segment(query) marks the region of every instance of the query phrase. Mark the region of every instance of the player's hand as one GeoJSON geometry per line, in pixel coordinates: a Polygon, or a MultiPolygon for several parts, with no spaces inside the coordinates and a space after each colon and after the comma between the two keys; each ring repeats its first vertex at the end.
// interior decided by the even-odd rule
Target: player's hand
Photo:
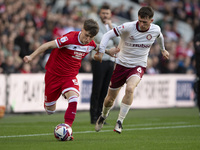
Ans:
{"type": "Polygon", "coordinates": [[[101,62],[102,62],[102,58],[104,53],[97,52],[94,56],[94,60],[101,62]]]}
{"type": "Polygon", "coordinates": [[[112,23],[112,21],[108,19],[106,19],[105,22],[105,24],[108,24],[111,29],[113,28],[112,23]]]}
{"type": "Polygon", "coordinates": [[[163,56],[165,59],[169,59],[169,52],[167,50],[163,50],[161,51],[163,56]]]}
{"type": "Polygon", "coordinates": [[[118,48],[114,47],[110,49],[109,50],[109,54],[111,57],[115,57],[116,59],[116,54],[121,50],[118,48]]]}
{"type": "Polygon", "coordinates": [[[32,60],[31,56],[26,56],[22,59],[25,60],[23,61],[27,63],[32,61],[32,60]]]}

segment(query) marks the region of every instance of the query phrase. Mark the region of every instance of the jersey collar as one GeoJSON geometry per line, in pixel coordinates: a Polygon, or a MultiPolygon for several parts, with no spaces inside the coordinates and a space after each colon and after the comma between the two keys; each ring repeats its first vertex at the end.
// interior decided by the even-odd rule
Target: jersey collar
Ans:
{"type": "Polygon", "coordinates": [[[139,22],[137,21],[136,25],[136,29],[140,32],[147,32],[148,31],[150,27],[146,30],[145,31],[141,31],[139,28],[139,22]]]}
{"type": "Polygon", "coordinates": [[[80,39],[81,30],[78,35],[78,39],[79,43],[83,45],[83,44],[80,39]]]}

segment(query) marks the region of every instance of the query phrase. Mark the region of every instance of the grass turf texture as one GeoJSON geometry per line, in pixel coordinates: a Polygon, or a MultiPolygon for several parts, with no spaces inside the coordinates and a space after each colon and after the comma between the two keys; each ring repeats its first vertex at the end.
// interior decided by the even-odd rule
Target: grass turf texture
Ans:
{"type": "Polygon", "coordinates": [[[168,109],[142,109],[130,110],[129,113],[124,121],[122,134],[118,134],[112,131],[115,125],[119,110],[112,110],[107,120],[108,125],[104,125],[103,129],[98,133],[94,131],[94,125],[90,124],[89,112],[78,112],[72,128],[73,130],[74,141],[66,141],[68,142],[57,141],[54,137],[53,132],[56,125],[63,122],[64,112],[60,112],[50,116],[43,114],[22,114],[6,115],[0,119],[0,150],[19,150],[23,149],[30,150],[50,150],[54,149],[87,150],[125,150],[129,149],[133,150],[199,150],[200,146],[200,120],[197,108],[172,108],[168,109]]]}

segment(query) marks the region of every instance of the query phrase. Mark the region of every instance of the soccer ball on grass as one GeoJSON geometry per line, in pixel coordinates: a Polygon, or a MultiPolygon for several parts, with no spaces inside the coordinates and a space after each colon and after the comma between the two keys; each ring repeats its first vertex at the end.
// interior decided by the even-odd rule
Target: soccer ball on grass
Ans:
{"type": "Polygon", "coordinates": [[[62,123],[63,124],[59,124],[55,127],[54,132],[54,134],[55,138],[59,140],[60,141],[68,141],[73,139],[72,135],[73,133],[72,129],[68,124],[62,123]]]}

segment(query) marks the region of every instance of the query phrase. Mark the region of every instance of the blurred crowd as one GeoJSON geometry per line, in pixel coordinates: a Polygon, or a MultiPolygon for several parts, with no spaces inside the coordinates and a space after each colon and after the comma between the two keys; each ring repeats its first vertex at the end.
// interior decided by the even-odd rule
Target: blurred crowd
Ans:
{"type": "MultiPolygon", "coordinates": [[[[38,47],[45,42],[52,40],[71,31],[81,31],[83,21],[88,18],[98,18],[98,10],[100,6],[97,6],[89,0],[84,1],[80,0],[73,0],[79,3],[76,5],[72,5],[72,0],[63,0],[66,2],[61,9],[55,9],[56,0],[0,0],[0,74],[5,73],[5,74],[16,73],[34,73],[45,72],[45,65],[49,57],[51,50],[46,51],[44,54],[37,58],[31,63],[23,63],[23,57],[33,52],[38,47]]],[[[167,61],[162,58],[160,54],[160,49],[157,43],[154,43],[151,49],[148,60],[148,66],[145,74],[176,73],[195,74],[195,65],[193,41],[185,42],[183,37],[177,30],[177,21],[180,20],[188,23],[193,29],[195,34],[200,32],[200,4],[198,0],[131,0],[142,6],[148,5],[152,6],[155,10],[160,12],[164,15],[163,19],[156,22],[154,22],[160,26],[165,38],[165,45],[170,54],[170,60],[167,61]]],[[[117,7],[113,7],[108,3],[111,7],[113,16],[120,17],[131,21],[137,19],[137,14],[133,14],[134,9],[134,5],[127,8],[121,3],[117,7]]],[[[91,72],[91,66],[90,62],[91,58],[88,56],[83,60],[80,72],[91,72]]]]}

